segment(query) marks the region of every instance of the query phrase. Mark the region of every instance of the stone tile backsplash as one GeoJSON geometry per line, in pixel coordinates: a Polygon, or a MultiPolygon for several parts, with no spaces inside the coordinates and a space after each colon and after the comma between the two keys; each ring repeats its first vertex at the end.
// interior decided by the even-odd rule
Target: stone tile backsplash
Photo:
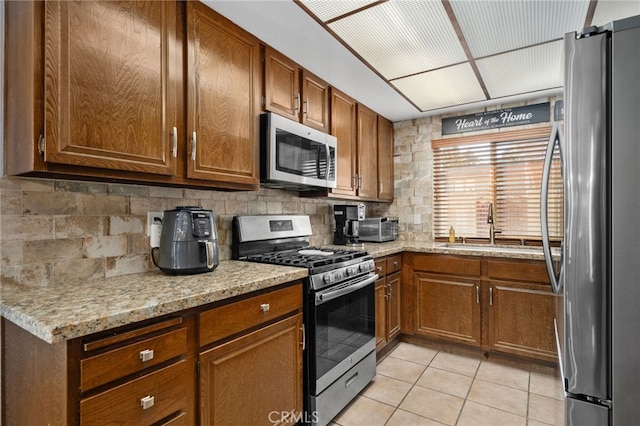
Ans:
{"type": "MultiPolygon", "coordinates": [[[[214,212],[216,217],[221,260],[230,259],[232,237],[231,222],[234,215],[260,214],[310,214],[313,231],[311,243],[315,245],[331,244],[333,236],[333,205],[344,201],[299,197],[297,192],[265,189],[255,192],[232,192],[119,184],[28,178],[4,177],[0,179],[0,255],[1,279],[33,286],[49,286],[73,278],[92,279],[147,271],[155,268],[150,259],[149,239],[146,233],[147,212],[168,210],[180,205],[199,205],[214,212]]],[[[367,203],[367,215],[389,215],[393,209],[389,204],[367,203]]]]}

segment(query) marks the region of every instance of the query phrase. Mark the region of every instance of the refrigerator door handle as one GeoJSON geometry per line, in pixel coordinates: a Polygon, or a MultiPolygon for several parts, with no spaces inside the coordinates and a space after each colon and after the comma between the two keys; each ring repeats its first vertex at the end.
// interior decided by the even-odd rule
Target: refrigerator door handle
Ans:
{"type": "MultiPolygon", "coordinates": [[[[543,249],[545,261],[552,288],[555,294],[560,294],[562,290],[559,278],[560,272],[556,274],[553,265],[549,235],[548,224],[548,197],[549,183],[553,154],[556,145],[557,143],[562,163],[562,153],[563,137],[559,127],[558,123],[554,123],[550,136],[546,152],[543,169],[541,189],[541,200],[540,205],[541,225],[543,249]]],[[[563,265],[562,253],[561,252],[560,269],[562,269],[563,265]]]]}

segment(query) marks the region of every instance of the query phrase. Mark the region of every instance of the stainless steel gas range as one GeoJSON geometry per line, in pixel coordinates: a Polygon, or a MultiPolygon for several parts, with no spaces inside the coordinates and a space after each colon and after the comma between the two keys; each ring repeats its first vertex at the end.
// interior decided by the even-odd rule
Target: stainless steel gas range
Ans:
{"type": "Polygon", "coordinates": [[[373,258],[363,251],[315,247],[309,246],[309,237],[312,233],[309,216],[303,215],[265,215],[261,216],[236,216],[233,220],[233,240],[232,249],[234,259],[308,268],[309,276],[304,285],[304,316],[306,343],[304,350],[304,414],[300,417],[309,424],[325,426],[375,377],[376,358],[375,351],[375,311],[374,288],[377,278],[373,258]]]}

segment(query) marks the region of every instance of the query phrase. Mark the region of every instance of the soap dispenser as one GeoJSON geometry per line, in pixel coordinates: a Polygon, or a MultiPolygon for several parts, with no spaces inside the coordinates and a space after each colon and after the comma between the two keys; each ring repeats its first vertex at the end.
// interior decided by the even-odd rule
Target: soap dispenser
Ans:
{"type": "Polygon", "coordinates": [[[452,225],[449,230],[449,242],[451,243],[455,243],[455,231],[452,225]]]}

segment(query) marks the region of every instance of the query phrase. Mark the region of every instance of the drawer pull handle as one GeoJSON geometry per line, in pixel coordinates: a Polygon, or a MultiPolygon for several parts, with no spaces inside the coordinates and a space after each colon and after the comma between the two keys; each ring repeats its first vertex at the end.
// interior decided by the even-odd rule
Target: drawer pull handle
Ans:
{"type": "Polygon", "coordinates": [[[145,349],[147,350],[140,351],[139,355],[142,362],[145,362],[150,360],[154,358],[154,350],[150,349],[145,349]]]}
{"type": "Polygon", "coordinates": [[[382,271],[383,268],[379,266],[376,268],[378,271],[382,271]]]}
{"type": "Polygon", "coordinates": [[[146,396],[142,398],[141,398],[140,402],[143,409],[144,410],[145,410],[153,406],[154,406],[154,397],[152,396],[146,396]]]}
{"type": "Polygon", "coordinates": [[[265,304],[261,304],[260,308],[261,310],[261,311],[265,312],[269,311],[270,307],[270,305],[266,303],[265,304]]]}
{"type": "Polygon", "coordinates": [[[352,383],[356,381],[357,377],[359,374],[359,372],[357,372],[345,382],[345,388],[348,388],[352,383]]]}
{"type": "Polygon", "coordinates": [[[397,267],[399,264],[399,262],[398,261],[394,261],[393,264],[393,265],[397,267]]]}

